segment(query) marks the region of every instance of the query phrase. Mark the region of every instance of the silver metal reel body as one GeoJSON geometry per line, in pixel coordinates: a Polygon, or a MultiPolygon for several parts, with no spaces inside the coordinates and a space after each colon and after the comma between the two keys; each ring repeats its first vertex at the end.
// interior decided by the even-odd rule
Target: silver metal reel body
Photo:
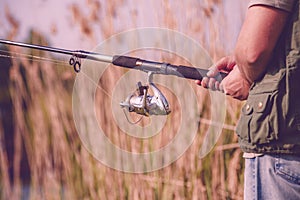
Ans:
{"type": "Polygon", "coordinates": [[[166,98],[163,94],[158,88],[152,81],[152,73],[148,73],[148,85],[144,85],[144,87],[139,81],[137,84],[137,89],[131,94],[127,97],[125,101],[121,102],[120,105],[123,108],[127,109],[128,112],[134,112],[138,114],[146,116],[155,115],[167,115],[171,112],[169,106],[169,104],[166,98]],[[153,93],[153,95],[149,95],[148,93],[149,87],[153,93]]]}

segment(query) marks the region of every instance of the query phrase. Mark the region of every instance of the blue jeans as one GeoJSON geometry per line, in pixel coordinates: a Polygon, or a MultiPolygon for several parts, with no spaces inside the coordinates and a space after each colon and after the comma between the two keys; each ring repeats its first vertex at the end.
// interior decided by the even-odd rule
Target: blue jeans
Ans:
{"type": "Polygon", "coordinates": [[[253,158],[245,158],[245,173],[244,196],[244,200],[282,200],[300,200],[300,156],[288,155],[280,154],[278,155],[265,155],[253,158]]]}

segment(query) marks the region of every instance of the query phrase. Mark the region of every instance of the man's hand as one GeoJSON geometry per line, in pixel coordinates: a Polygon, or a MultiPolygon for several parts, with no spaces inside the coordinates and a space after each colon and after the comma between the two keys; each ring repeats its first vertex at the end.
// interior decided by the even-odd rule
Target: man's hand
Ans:
{"type": "Polygon", "coordinates": [[[242,75],[237,65],[235,65],[232,70],[221,82],[219,86],[220,87],[220,91],[224,91],[225,94],[230,96],[236,99],[241,100],[245,100],[247,99],[249,94],[249,90],[251,85],[242,75]]]}
{"type": "Polygon", "coordinates": [[[204,78],[200,81],[196,81],[196,83],[206,88],[213,90],[217,90],[222,91],[220,87],[220,83],[213,78],[217,76],[219,72],[223,72],[228,73],[232,70],[236,63],[235,62],[233,58],[234,57],[229,56],[221,59],[212,66],[209,68],[209,72],[207,73],[207,77],[202,77],[204,78]]]}
{"type": "Polygon", "coordinates": [[[201,80],[203,81],[197,80],[196,83],[206,88],[213,90],[217,90],[223,92],[227,95],[229,95],[236,99],[243,100],[247,99],[248,96],[251,83],[248,82],[242,75],[234,59],[235,58],[228,56],[230,57],[225,57],[220,60],[212,66],[207,74],[208,75],[201,80]],[[215,77],[220,71],[224,72],[229,74],[220,82],[216,81],[215,77]]]}

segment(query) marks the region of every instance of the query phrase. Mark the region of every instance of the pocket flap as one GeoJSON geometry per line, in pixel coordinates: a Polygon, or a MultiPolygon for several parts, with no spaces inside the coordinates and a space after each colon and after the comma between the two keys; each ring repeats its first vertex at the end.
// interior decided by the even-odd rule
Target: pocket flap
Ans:
{"type": "Polygon", "coordinates": [[[270,95],[269,93],[265,94],[262,94],[257,96],[257,98],[255,98],[253,104],[253,108],[254,112],[255,112],[259,113],[264,112],[267,107],[269,101],[270,95]]]}
{"type": "Polygon", "coordinates": [[[268,104],[270,97],[271,94],[269,93],[262,93],[264,94],[260,94],[252,95],[252,96],[248,98],[247,102],[244,106],[242,110],[242,111],[245,115],[249,115],[253,113],[252,112],[260,113],[264,112],[268,105],[268,104]]]}

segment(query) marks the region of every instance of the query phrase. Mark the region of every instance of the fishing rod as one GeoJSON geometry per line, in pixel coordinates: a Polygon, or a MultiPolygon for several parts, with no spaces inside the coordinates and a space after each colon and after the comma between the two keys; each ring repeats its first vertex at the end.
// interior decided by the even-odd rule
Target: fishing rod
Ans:
{"type": "MultiPolygon", "coordinates": [[[[140,58],[118,55],[110,56],[97,53],[80,50],[70,50],[46,46],[36,45],[18,42],[8,40],[0,39],[0,43],[8,45],[12,45],[27,48],[34,49],[51,52],[73,56],[70,59],[69,64],[74,66],[75,72],[80,72],[81,64],[78,58],[88,59],[91,60],[103,62],[110,63],[117,66],[134,69],[140,70],[146,72],[151,72],[155,74],[172,75],[189,79],[200,80],[205,77],[208,70],[186,66],[180,65],[172,65],[168,63],[150,61],[141,59],[140,58]]],[[[225,73],[221,73],[215,78],[220,81],[227,75],[225,73]]]]}
{"type": "MultiPolygon", "coordinates": [[[[172,75],[188,79],[199,80],[206,76],[207,71],[209,70],[180,65],[175,65],[163,62],[158,62],[146,60],[134,57],[119,55],[115,55],[111,56],[82,50],[70,50],[46,46],[30,44],[2,39],[0,39],[0,44],[10,45],[33,49],[67,55],[71,56],[69,63],[73,67],[75,72],[79,73],[81,69],[81,59],[85,59],[108,63],[111,63],[116,66],[138,70],[148,73],[148,85],[143,86],[140,81],[138,82],[136,91],[128,96],[125,101],[120,103],[121,107],[126,108],[130,112],[134,112],[138,114],[146,116],[155,115],[168,115],[170,112],[168,101],[162,93],[152,81],[152,75],[155,74],[172,75]],[[149,95],[148,92],[149,87],[151,88],[154,94],[153,96],[149,95]]],[[[219,82],[228,74],[220,72],[215,78],[219,82]]]]}

